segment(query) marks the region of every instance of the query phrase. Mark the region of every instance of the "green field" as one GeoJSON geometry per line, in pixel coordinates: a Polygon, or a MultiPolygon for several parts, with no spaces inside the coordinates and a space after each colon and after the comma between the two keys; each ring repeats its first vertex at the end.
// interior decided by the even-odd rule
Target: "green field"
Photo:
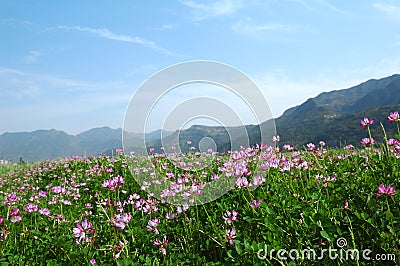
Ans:
{"type": "MultiPolygon", "coordinates": [[[[72,157],[32,164],[0,167],[0,230],[0,265],[242,265],[396,265],[400,265],[400,201],[396,191],[400,186],[400,142],[393,136],[387,136],[385,143],[367,144],[359,149],[349,146],[338,149],[326,148],[323,142],[298,148],[276,141],[276,148],[260,145],[242,150],[229,155],[213,157],[195,153],[183,154],[173,159],[161,154],[152,154],[148,157],[124,156],[119,149],[114,157],[102,156],[88,158],[72,157]],[[171,205],[148,194],[145,189],[156,191],[159,183],[170,182],[167,191],[180,200],[185,196],[197,203],[205,183],[216,179],[225,180],[231,187],[227,193],[215,200],[204,204],[171,205]],[[138,179],[147,182],[139,184],[138,179]]],[[[378,125],[367,124],[365,134],[369,139],[369,127],[378,125]]],[[[396,121],[391,126],[399,125],[396,121]]]]}

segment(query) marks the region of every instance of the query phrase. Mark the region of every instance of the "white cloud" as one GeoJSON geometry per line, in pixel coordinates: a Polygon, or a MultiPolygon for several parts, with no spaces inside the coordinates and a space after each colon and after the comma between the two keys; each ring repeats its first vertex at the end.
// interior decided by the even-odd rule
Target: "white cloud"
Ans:
{"type": "Polygon", "coordinates": [[[109,29],[105,28],[95,28],[76,26],[67,26],[63,25],[52,28],[55,29],[72,30],[90,33],[106,39],[117,41],[126,42],[142,45],[147,47],[155,51],[160,52],[164,54],[171,55],[178,55],[158,45],[154,42],[140,37],[120,34],[113,33],[109,29]]]}
{"type": "Polygon", "coordinates": [[[327,13],[324,11],[328,11],[336,13],[343,15],[351,15],[351,13],[345,10],[339,8],[332,4],[328,1],[324,0],[291,0],[301,5],[305,8],[313,12],[318,13],[327,13]]]}
{"type": "Polygon", "coordinates": [[[375,3],[374,2],[373,7],[383,12],[393,19],[398,20],[400,21],[400,6],[390,4],[382,3],[375,3]]]}
{"type": "Polygon", "coordinates": [[[214,17],[227,15],[235,13],[238,10],[244,7],[244,4],[242,0],[222,0],[210,2],[201,3],[191,0],[186,0],[181,3],[192,9],[194,13],[195,18],[193,19],[196,21],[202,20],[210,17],[214,17]]]}
{"type": "Polygon", "coordinates": [[[250,34],[257,34],[263,32],[289,32],[294,31],[295,27],[290,25],[274,22],[262,24],[257,24],[253,23],[251,19],[241,19],[231,27],[233,30],[239,33],[250,34]]]}
{"type": "Polygon", "coordinates": [[[38,51],[30,51],[28,55],[23,58],[23,61],[27,64],[33,64],[37,62],[39,58],[39,57],[43,54],[38,51]]]}
{"type": "Polygon", "coordinates": [[[175,27],[171,24],[165,24],[161,27],[164,29],[171,29],[175,27]]]}
{"type": "Polygon", "coordinates": [[[21,21],[13,18],[0,18],[0,25],[11,26],[13,26],[24,27],[33,25],[34,23],[31,22],[26,20],[21,21]]]}

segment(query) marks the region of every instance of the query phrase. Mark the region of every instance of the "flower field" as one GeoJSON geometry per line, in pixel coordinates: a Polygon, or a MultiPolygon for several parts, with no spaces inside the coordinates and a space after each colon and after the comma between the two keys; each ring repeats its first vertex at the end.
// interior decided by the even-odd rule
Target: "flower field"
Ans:
{"type": "Polygon", "coordinates": [[[385,137],[385,143],[375,143],[369,129],[376,125],[371,118],[362,118],[360,130],[365,130],[366,137],[360,141],[361,149],[350,145],[337,149],[326,148],[323,141],[298,148],[279,142],[279,136],[274,137],[276,146],[258,145],[215,157],[197,153],[193,148],[191,153],[175,156],[173,160],[166,154],[150,153],[149,157],[126,155],[119,148],[114,156],[74,157],[25,165],[0,167],[0,265],[228,265],[400,265],[400,200],[396,192],[400,187],[400,147],[399,114],[395,112],[388,116],[389,122],[398,129],[399,135],[385,137]],[[227,192],[215,200],[202,204],[196,203],[209,181],[233,180],[227,192]],[[169,183],[160,192],[161,197],[155,197],[150,192],[166,179],[169,183]],[[176,197],[187,200],[181,205],[168,204],[169,199],[176,197]],[[306,249],[308,256],[303,256],[306,249]]]}

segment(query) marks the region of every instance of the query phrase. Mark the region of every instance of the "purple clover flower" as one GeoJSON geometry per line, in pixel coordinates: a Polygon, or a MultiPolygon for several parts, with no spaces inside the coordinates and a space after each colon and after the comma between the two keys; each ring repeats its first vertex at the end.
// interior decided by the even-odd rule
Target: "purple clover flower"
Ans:
{"type": "Polygon", "coordinates": [[[378,191],[376,195],[376,198],[378,198],[383,195],[385,194],[389,196],[396,196],[395,192],[396,192],[395,188],[391,187],[391,185],[390,184],[386,186],[382,184],[380,184],[379,188],[378,186],[378,191]]]}

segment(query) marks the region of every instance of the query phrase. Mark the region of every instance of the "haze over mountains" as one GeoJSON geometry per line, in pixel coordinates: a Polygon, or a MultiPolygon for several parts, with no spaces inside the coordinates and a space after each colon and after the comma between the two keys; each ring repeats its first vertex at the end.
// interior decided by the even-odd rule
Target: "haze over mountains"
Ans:
{"type": "MultiPolygon", "coordinates": [[[[360,119],[365,116],[372,117],[376,123],[372,128],[373,135],[378,141],[383,139],[379,123],[380,121],[384,125],[388,136],[393,136],[396,132],[395,126],[388,124],[386,118],[391,111],[400,111],[400,74],[388,77],[377,80],[373,79],[348,89],[325,92],[313,98],[309,99],[300,105],[286,110],[283,115],[275,119],[277,133],[281,138],[281,144],[289,144],[299,146],[312,142],[317,143],[322,139],[328,146],[342,146],[346,144],[358,145],[361,139],[368,135],[359,125],[360,119]]],[[[122,147],[122,129],[112,129],[108,127],[101,127],[88,130],[75,136],[56,130],[39,130],[31,132],[3,133],[0,137],[0,159],[7,159],[17,163],[21,158],[26,161],[36,161],[74,155],[84,155],[89,156],[103,153],[110,154],[113,149],[122,147]]],[[[206,137],[213,139],[219,152],[237,149],[240,143],[247,143],[251,145],[261,142],[260,128],[271,128],[271,121],[266,121],[259,125],[251,125],[226,129],[222,127],[202,126],[193,126],[186,130],[171,132],[161,132],[160,130],[145,134],[124,132],[124,138],[130,145],[129,149],[141,154],[145,152],[143,143],[146,138],[146,148],[153,147],[159,152],[161,146],[168,147],[180,143],[182,147],[190,148],[184,144],[188,140],[192,140],[192,146],[198,146],[199,142],[206,137]],[[243,130],[247,131],[248,137],[243,135],[243,130]],[[163,133],[163,141],[161,141],[161,133],[163,133]],[[229,138],[228,131],[231,136],[231,141],[229,138]]]]}

